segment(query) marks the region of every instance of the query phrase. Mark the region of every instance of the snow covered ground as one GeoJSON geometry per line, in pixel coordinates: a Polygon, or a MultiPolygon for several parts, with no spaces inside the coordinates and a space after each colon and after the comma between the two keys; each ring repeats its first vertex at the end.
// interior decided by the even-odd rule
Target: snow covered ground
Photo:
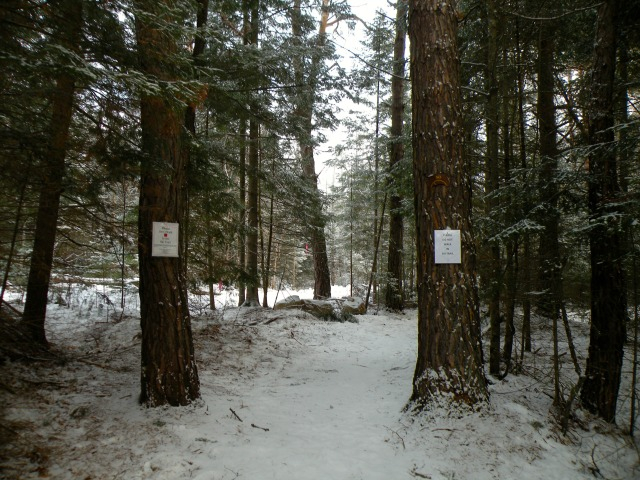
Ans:
{"type": "MultiPolygon", "coordinates": [[[[3,416],[0,451],[0,478],[104,479],[313,480],[490,479],[640,479],[640,460],[637,448],[621,430],[628,429],[628,381],[621,390],[620,429],[578,412],[566,436],[561,433],[551,412],[552,394],[549,329],[544,323],[535,327],[534,353],[525,358],[525,373],[491,385],[491,405],[477,413],[461,413],[447,406],[415,416],[403,411],[409,397],[416,353],[416,311],[396,315],[384,311],[358,317],[358,323],[324,322],[301,312],[233,308],[234,300],[221,296],[216,314],[194,317],[193,326],[203,400],[189,407],[147,409],[139,406],[139,319],[134,309],[122,317],[105,317],[105,311],[85,300],[70,308],[50,306],[49,338],[60,354],[58,362],[36,363],[7,362],[0,366],[0,409],[3,416]]],[[[585,323],[573,322],[574,336],[583,361],[589,332],[585,323]]],[[[563,372],[570,380],[572,369],[567,353],[563,372]]],[[[346,293],[334,288],[335,297],[346,293]]],[[[310,292],[294,292],[305,298],[310,292]]]]}

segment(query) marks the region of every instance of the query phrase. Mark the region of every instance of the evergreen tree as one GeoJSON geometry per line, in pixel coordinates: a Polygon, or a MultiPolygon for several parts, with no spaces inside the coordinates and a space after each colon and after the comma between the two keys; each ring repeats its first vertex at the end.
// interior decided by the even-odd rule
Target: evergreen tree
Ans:
{"type": "Polygon", "coordinates": [[[459,62],[457,43],[457,20],[455,2],[440,2],[412,0],[409,5],[409,34],[411,46],[411,63],[413,122],[414,201],[417,245],[418,317],[418,355],[414,377],[412,400],[418,408],[437,401],[438,397],[445,396],[456,402],[472,406],[487,400],[488,393],[482,365],[479,313],[474,266],[474,249],[470,221],[470,182],[468,166],[463,157],[459,62]],[[461,264],[436,264],[434,257],[434,230],[448,228],[461,230],[461,264]]]}
{"type": "Polygon", "coordinates": [[[186,160],[183,148],[184,105],[170,89],[170,85],[183,80],[181,72],[185,54],[179,47],[179,28],[188,12],[183,13],[173,1],[160,2],[141,0],[136,3],[136,39],[141,70],[155,86],[141,93],[140,116],[142,139],[142,151],[138,232],[138,253],[139,257],[142,345],[141,391],[140,402],[151,407],[169,404],[174,406],[187,404],[200,397],[198,375],[194,353],[187,293],[186,276],[182,257],[154,255],[154,226],[169,223],[181,226],[186,214],[183,190],[185,186],[186,160]]]}
{"type": "Polygon", "coordinates": [[[625,278],[623,261],[624,251],[622,223],[616,200],[620,195],[620,188],[617,176],[616,152],[614,146],[614,86],[616,66],[617,26],[621,14],[618,0],[609,0],[602,3],[599,8],[592,69],[591,88],[592,102],[589,109],[589,143],[592,148],[589,158],[589,188],[588,195],[590,231],[589,238],[591,253],[591,321],[589,353],[581,399],[585,407],[610,422],[615,422],[616,410],[622,365],[625,336],[625,324],[627,319],[625,278]]]}

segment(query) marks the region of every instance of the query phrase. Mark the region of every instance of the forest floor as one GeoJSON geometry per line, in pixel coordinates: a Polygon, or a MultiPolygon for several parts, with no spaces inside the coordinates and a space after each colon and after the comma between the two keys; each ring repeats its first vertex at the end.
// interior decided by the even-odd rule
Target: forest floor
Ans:
{"type": "MultiPolygon", "coordinates": [[[[522,373],[492,380],[490,404],[470,414],[445,405],[415,415],[404,411],[410,392],[416,353],[416,310],[398,314],[381,311],[357,317],[358,323],[325,322],[301,312],[224,307],[209,315],[195,316],[192,323],[203,399],[188,407],[147,409],[138,405],[140,349],[139,319],[134,310],[119,316],[84,304],[74,307],[50,306],[47,334],[56,354],[46,361],[4,361],[0,366],[0,477],[10,479],[242,479],[313,480],[492,479],[640,479],[640,457],[637,446],[628,434],[630,361],[625,363],[625,378],[620,393],[618,426],[599,421],[578,409],[571,412],[567,433],[562,432],[552,405],[551,327],[546,321],[536,318],[533,352],[525,355],[522,373]]],[[[588,341],[588,326],[577,313],[571,322],[574,338],[583,369],[588,341]]],[[[562,355],[563,391],[567,396],[576,376],[568,353],[562,355]]]]}

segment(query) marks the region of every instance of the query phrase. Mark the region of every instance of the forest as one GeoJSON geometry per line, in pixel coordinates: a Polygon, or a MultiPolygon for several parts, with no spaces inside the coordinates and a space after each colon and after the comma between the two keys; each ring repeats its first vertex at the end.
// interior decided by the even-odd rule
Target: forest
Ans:
{"type": "MultiPolygon", "coordinates": [[[[239,314],[269,318],[273,292],[309,290],[316,301],[360,297],[368,314],[417,315],[417,358],[405,409],[418,415],[440,405],[442,398],[472,413],[493,402],[492,389],[527,370],[527,359],[536,354],[536,338],[549,332],[552,411],[561,431],[567,432],[580,409],[607,424],[619,424],[631,439],[637,426],[638,273],[640,120],[640,0],[569,1],[491,0],[400,0],[378,4],[366,18],[357,2],[344,0],[4,0],[0,6],[0,242],[2,281],[0,300],[0,366],[17,362],[46,362],[62,354],[51,319],[80,302],[83,290],[98,288],[97,301],[118,324],[134,309],[139,326],[139,403],[146,407],[185,407],[201,401],[203,386],[192,322],[220,314],[220,298],[231,298],[239,314]],[[453,261],[438,259],[442,231],[455,236],[453,261]],[[585,344],[573,337],[586,324],[585,344]]],[[[11,393],[10,379],[0,377],[0,387],[11,393]]]]}

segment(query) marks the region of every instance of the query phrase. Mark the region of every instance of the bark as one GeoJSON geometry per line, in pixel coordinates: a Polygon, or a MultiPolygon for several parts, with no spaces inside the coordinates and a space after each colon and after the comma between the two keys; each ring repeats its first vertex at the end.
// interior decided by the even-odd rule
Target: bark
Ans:
{"type": "Polygon", "coordinates": [[[557,318],[559,313],[561,284],[561,264],[559,246],[559,215],[557,205],[558,189],[556,176],[558,168],[557,131],[555,116],[554,91],[554,71],[555,27],[544,21],[540,29],[538,68],[538,113],[541,165],[539,183],[539,191],[543,206],[539,220],[544,229],[540,237],[539,251],[540,273],[540,285],[545,289],[547,294],[541,296],[538,306],[542,314],[552,318],[557,318]]]}
{"type": "Polygon", "coordinates": [[[247,201],[247,243],[246,264],[248,281],[246,287],[246,297],[243,306],[248,307],[260,306],[259,298],[258,277],[258,239],[259,219],[258,210],[259,194],[258,190],[259,158],[259,125],[257,120],[252,119],[249,123],[249,149],[247,174],[248,178],[247,201]]]}
{"type": "MultiPolygon", "coordinates": [[[[52,108],[49,143],[40,168],[40,179],[41,183],[35,227],[34,242],[32,251],[22,323],[31,341],[42,346],[48,346],[45,329],[46,308],[52,267],[60,200],[65,172],[65,161],[74,102],[75,82],[73,75],[61,68],[61,73],[56,77],[51,100],[52,108]]],[[[78,0],[62,0],[57,3],[61,13],[58,18],[54,30],[63,47],[77,52],[80,41],[82,22],[82,2],[78,0]]]]}
{"type": "Polygon", "coordinates": [[[421,408],[443,396],[460,403],[474,405],[489,399],[484,376],[476,280],[474,270],[474,243],[469,219],[471,186],[469,166],[463,157],[459,61],[456,39],[457,21],[454,1],[428,1],[410,0],[409,25],[413,114],[412,127],[415,219],[416,223],[418,312],[418,351],[412,398],[415,407],[421,408]],[[433,231],[447,227],[461,230],[462,264],[434,264],[433,231]],[[433,181],[435,174],[442,175],[446,185],[433,181]]]}
{"type": "Polygon", "coordinates": [[[245,119],[240,119],[240,141],[241,143],[239,155],[239,202],[240,206],[239,219],[238,244],[238,263],[240,272],[238,285],[239,295],[238,306],[243,305],[246,299],[246,286],[245,282],[246,274],[246,227],[245,229],[246,218],[246,123],[245,119]]]}
{"type": "MultiPolygon", "coordinates": [[[[530,271],[531,259],[531,243],[530,234],[525,231],[523,242],[523,260],[522,289],[524,292],[524,296],[522,304],[523,316],[521,339],[520,364],[522,364],[525,351],[531,352],[531,302],[529,294],[531,287],[531,275],[530,271]]],[[[522,50],[520,42],[520,25],[519,18],[516,19],[517,65],[518,87],[518,115],[520,166],[526,172],[528,168],[527,161],[526,134],[526,118],[524,110],[525,93],[524,70],[522,67],[522,50]]],[[[528,200],[523,207],[525,211],[529,211],[528,200]]]]}
{"type": "MultiPolygon", "coordinates": [[[[140,280],[140,304],[142,339],[141,352],[141,389],[140,402],[151,407],[163,405],[186,405],[199,397],[199,382],[193,347],[185,274],[181,257],[152,257],[152,234],[153,222],[173,222],[181,224],[185,216],[184,191],[186,176],[182,129],[184,122],[184,108],[159,95],[143,93],[140,105],[143,156],[141,162],[138,245],[140,280]]],[[[178,53],[176,41],[152,21],[160,11],[176,6],[168,0],[162,3],[148,1],[138,1],[136,7],[148,14],[136,18],[136,36],[140,66],[143,73],[153,80],[175,81],[177,69],[173,59],[178,53]]]]}
{"type": "MultiPolygon", "coordinates": [[[[249,121],[249,138],[247,174],[247,205],[246,266],[247,274],[246,297],[243,306],[248,307],[255,307],[260,306],[259,295],[258,254],[259,222],[259,202],[260,138],[260,124],[255,114],[255,107],[251,106],[252,116],[249,121]]],[[[257,48],[259,39],[259,0],[251,0],[249,3],[250,19],[249,43],[257,48]]]]}
{"type": "MultiPolygon", "coordinates": [[[[242,306],[246,300],[246,222],[247,212],[246,208],[247,192],[246,171],[247,141],[247,121],[243,116],[239,121],[240,137],[239,166],[239,202],[240,206],[239,219],[238,244],[238,256],[239,272],[238,287],[239,293],[238,306],[242,306]]],[[[249,0],[242,0],[243,26],[243,43],[246,47],[251,41],[251,20],[249,0]]]]}
{"type": "Polygon", "coordinates": [[[610,422],[614,422],[622,365],[626,315],[625,275],[622,262],[624,257],[622,223],[615,205],[620,192],[618,181],[613,128],[614,124],[613,101],[616,53],[616,13],[618,2],[614,0],[607,0],[598,7],[598,13],[591,84],[591,104],[589,108],[589,142],[591,149],[589,160],[588,202],[591,227],[589,238],[591,253],[591,321],[589,350],[581,399],[586,409],[610,422]]]}
{"type": "Polygon", "coordinates": [[[402,197],[399,193],[399,177],[398,168],[404,157],[403,129],[405,66],[405,54],[407,11],[407,0],[400,0],[397,5],[396,18],[396,32],[395,36],[393,74],[391,85],[392,98],[391,103],[391,112],[389,170],[389,183],[388,187],[391,192],[390,196],[389,217],[389,241],[387,270],[389,278],[386,288],[386,304],[389,309],[401,311],[404,307],[403,272],[403,238],[404,230],[402,210],[402,197]]]}
{"type": "MultiPolygon", "coordinates": [[[[266,252],[266,257],[263,263],[263,300],[262,304],[266,309],[268,306],[268,294],[271,272],[271,261],[273,244],[274,206],[275,200],[273,191],[270,195],[269,208],[269,221],[267,241],[266,252]]],[[[272,160],[271,171],[271,175],[275,177],[275,156],[272,160]]],[[[263,249],[263,258],[265,253],[265,249],[263,249]]],[[[274,270],[275,272],[275,265],[274,270]]]]}
{"type": "Polygon", "coordinates": [[[515,302],[517,290],[518,260],[518,250],[519,246],[516,239],[510,239],[507,245],[507,262],[505,268],[505,286],[506,290],[505,301],[505,332],[503,352],[503,358],[505,362],[505,372],[501,375],[503,379],[510,371],[512,363],[513,348],[515,333],[515,302]]]}
{"type": "Polygon", "coordinates": [[[2,284],[0,292],[0,310],[4,302],[4,296],[7,288],[9,276],[16,251],[16,245],[22,219],[25,196],[27,185],[27,180],[30,169],[28,165],[26,172],[27,176],[20,181],[20,191],[18,203],[16,207],[16,215],[5,267],[2,284]]]}
{"type": "MultiPolygon", "coordinates": [[[[505,363],[505,371],[500,377],[504,379],[511,370],[515,329],[515,313],[519,260],[518,256],[519,250],[519,235],[515,234],[509,237],[506,242],[506,261],[504,275],[505,282],[504,309],[505,330],[502,356],[505,363]]],[[[501,94],[503,98],[502,107],[502,132],[504,176],[506,186],[512,183],[511,170],[513,158],[512,131],[511,125],[513,120],[511,111],[514,105],[511,100],[512,96],[512,85],[511,80],[507,74],[507,80],[502,82],[501,94]]],[[[510,193],[507,199],[506,220],[509,225],[518,220],[517,202],[514,195],[510,193]]],[[[507,48],[503,46],[502,51],[502,66],[506,70],[509,63],[509,56],[507,48]]]]}
{"type": "Polygon", "coordinates": [[[374,283],[375,271],[375,267],[377,260],[379,249],[379,242],[382,234],[382,230],[384,225],[384,216],[386,207],[387,199],[387,194],[385,194],[383,202],[380,221],[375,224],[379,225],[378,230],[374,233],[374,237],[376,240],[374,247],[374,254],[371,273],[366,296],[365,301],[365,309],[368,309],[369,301],[371,292],[372,284],[374,283]]]}
{"type": "MultiPolygon", "coordinates": [[[[197,31],[194,39],[192,55],[195,65],[201,63],[199,58],[204,53],[206,42],[203,32],[206,27],[208,16],[208,10],[209,0],[197,0],[197,8],[196,23],[197,31]]],[[[185,167],[186,171],[190,169],[189,165],[191,160],[191,141],[195,139],[196,135],[196,102],[191,100],[186,107],[184,120],[185,130],[185,135],[189,138],[184,143],[185,167]]],[[[188,234],[190,231],[189,225],[190,217],[189,213],[190,207],[190,198],[188,184],[188,180],[182,190],[185,196],[184,203],[186,212],[184,222],[184,238],[182,255],[183,259],[183,267],[186,273],[188,268],[189,240],[188,234]]]]}
{"type": "Polygon", "coordinates": [[[561,294],[561,264],[559,248],[559,215],[557,205],[558,188],[556,178],[558,166],[554,96],[554,78],[553,67],[555,43],[555,27],[547,22],[542,22],[539,34],[538,85],[538,115],[541,163],[539,183],[539,191],[543,206],[539,220],[544,229],[540,236],[539,252],[540,272],[540,284],[547,294],[541,296],[538,305],[542,314],[552,319],[552,331],[554,355],[553,361],[554,373],[554,406],[561,404],[558,339],[558,320],[560,312],[561,294]]]}
{"type": "MultiPolygon", "coordinates": [[[[487,149],[485,163],[485,172],[486,215],[490,218],[497,218],[498,204],[495,196],[499,187],[499,137],[498,133],[499,119],[499,85],[497,77],[498,49],[500,30],[496,2],[492,0],[487,0],[488,18],[488,44],[487,55],[486,88],[488,95],[486,110],[486,123],[487,149]]],[[[499,241],[495,240],[489,244],[489,265],[488,272],[489,298],[488,302],[490,323],[489,372],[494,375],[500,375],[500,351],[501,333],[500,300],[502,282],[501,265],[501,250],[499,241]]],[[[490,230],[490,234],[496,233],[496,228],[490,230]]]]}
{"type": "MultiPolygon", "coordinates": [[[[303,174],[308,186],[309,196],[306,208],[309,212],[309,233],[314,265],[314,298],[329,298],[331,294],[331,283],[325,233],[325,220],[322,211],[322,200],[318,188],[315,170],[314,149],[312,140],[313,126],[312,120],[314,108],[314,100],[318,83],[319,68],[322,57],[321,52],[326,42],[326,31],[329,15],[329,0],[323,0],[318,38],[308,71],[304,69],[302,58],[295,59],[294,64],[296,84],[301,86],[295,105],[295,114],[302,132],[297,136],[301,154],[303,174]]],[[[295,0],[292,12],[292,31],[296,44],[300,46],[303,33],[302,29],[301,4],[300,0],[295,0]]]]}

